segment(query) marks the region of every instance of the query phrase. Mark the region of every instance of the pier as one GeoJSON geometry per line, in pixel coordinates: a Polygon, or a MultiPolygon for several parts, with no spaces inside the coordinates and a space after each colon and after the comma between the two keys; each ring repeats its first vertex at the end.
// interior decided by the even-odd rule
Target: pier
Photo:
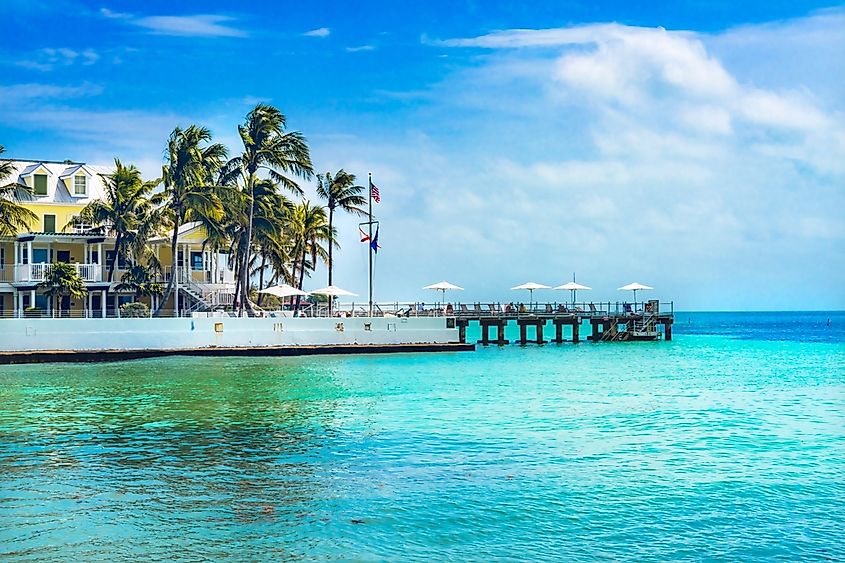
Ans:
{"type": "Polygon", "coordinates": [[[577,343],[583,339],[582,330],[587,324],[590,329],[585,339],[594,342],[610,342],[672,340],[672,326],[674,322],[673,302],[661,303],[655,300],[640,304],[614,303],[583,303],[570,308],[557,304],[540,304],[529,309],[512,311],[497,304],[490,304],[482,308],[481,304],[448,306],[441,313],[455,318],[461,342],[466,342],[468,329],[471,323],[478,323],[482,334],[477,343],[483,345],[505,345],[511,343],[506,337],[506,329],[511,322],[519,328],[519,336],[516,342],[521,345],[570,342],[577,343]],[[553,330],[553,338],[545,340],[550,334],[549,329],[553,330]]]}

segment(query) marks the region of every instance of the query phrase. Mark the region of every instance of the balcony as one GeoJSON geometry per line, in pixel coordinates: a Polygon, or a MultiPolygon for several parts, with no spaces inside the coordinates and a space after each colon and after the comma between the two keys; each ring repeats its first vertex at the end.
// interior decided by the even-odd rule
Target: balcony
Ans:
{"type": "MultiPolygon", "coordinates": [[[[32,282],[39,283],[44,281],[48,274],[53,264],[49,263],[36,263],[32,264],[19,264],[15,265],[15,271],[14,282],[32,282]]],[[[97,282],[102,281],[102,271],[99,264],[86,264],[76,263],[70,265],[75,268],[80,277],[86,282],[97,282]]]]}

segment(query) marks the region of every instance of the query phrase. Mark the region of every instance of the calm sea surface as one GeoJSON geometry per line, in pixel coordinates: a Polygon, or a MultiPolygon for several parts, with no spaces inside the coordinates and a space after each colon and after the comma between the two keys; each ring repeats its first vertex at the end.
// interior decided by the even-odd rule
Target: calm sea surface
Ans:
{"type": "Polygon", "coordinates": [[[352,559],[487,560],[493,558],[579,560],[843,560],[845,556],[845,313],[692,314],[679,313],[673,342],[491,347],[474,353],[290,359],[177,358],[91,365],[0,366],[0,555],[35,561],[352,559]]]}

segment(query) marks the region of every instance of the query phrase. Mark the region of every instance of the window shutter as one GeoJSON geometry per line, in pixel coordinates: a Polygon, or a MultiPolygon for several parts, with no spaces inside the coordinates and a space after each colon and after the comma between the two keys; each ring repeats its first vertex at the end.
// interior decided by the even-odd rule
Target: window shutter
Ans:
{"type": "Polygon", "coordinates": [[[47,194],[47,175],[41,174],[35,174],[34,177],[34,191],[35,195],[46,196],[47,194]]]}

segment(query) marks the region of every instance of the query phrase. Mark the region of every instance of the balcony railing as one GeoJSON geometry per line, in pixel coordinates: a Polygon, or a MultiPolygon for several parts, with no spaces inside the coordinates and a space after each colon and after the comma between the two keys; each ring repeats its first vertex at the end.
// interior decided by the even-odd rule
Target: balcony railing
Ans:
{"type": "MultiPolygon", "coordinates": [[[[43,282],[46,278],[54,264],[50,263],[35,263],[31,264],[19,264],[15,265],[15,272],[14,281],[19,282],[43,282]]],[[[71,265],[85,282],[97,282],[102,280],[102,270],[99,264],[88,264],[76,263],[71,265]]]]}

